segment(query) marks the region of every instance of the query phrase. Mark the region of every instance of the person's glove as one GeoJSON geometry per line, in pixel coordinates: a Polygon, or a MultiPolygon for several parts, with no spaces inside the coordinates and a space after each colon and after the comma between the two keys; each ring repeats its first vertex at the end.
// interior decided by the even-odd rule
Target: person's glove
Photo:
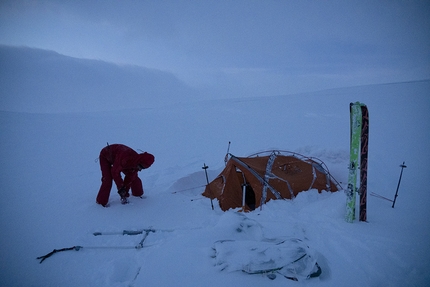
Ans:
{"type": "Polygon", "coordinates": [[[119,189],[118,192],[118,193],[122,199],[123,198],[126,197],[127,193],[126,189],[123,187],[119,189]]]}

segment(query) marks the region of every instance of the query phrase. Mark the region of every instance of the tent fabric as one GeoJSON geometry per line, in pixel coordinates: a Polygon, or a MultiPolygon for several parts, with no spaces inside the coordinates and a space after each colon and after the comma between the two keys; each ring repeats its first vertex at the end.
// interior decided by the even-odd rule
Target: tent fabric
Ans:
{"type": "Polygon", "coordinates": [[[270,155],[247,157],[238,157],[231,155],[224,170],[211,182],[206,187],[203,195],[212,199],[218,199],[221,209],[225,211],[231,208],[235,208],[242,207],[246,210],[252,210],[273,199],[293,199],[300,192],[312,189],[316,189],[320,192],[324,190],[331,192],[339,191],[339,186],[335,179],[331,176],[323,162],[315,158],[309,158],[295,153],[291,153],[284,155],[277,151],[272,151],[270,155]]]}

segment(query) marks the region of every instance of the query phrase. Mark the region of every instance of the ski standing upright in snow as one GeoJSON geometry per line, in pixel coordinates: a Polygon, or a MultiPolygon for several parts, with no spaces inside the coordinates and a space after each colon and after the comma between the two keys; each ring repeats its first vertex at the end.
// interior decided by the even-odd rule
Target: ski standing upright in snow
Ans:
{"type": "Polygon", "coordinates": [[[357,172],[359,159],[360,145],[361,131],[362,119],[361,104],[358,102],[350,104],[350,161],[349,168],[348,185],[346,193],[347,197],[346,208],[346,214],[345,218],[347,222],[352,222],[355,218],[356,192],[357,190],[357,172]]]}
{"type": "Polygon", "coordinates": [[[362,104],[361,105],[362,120],[361,133],[361,145],[360,168],[360,187],[359,191],[360,197],[360,202],[359,221],[367,221],[367,183],[368,149],[369,127],[369,115],[368,110],[366,105],[362,104]]]}
{"type": "Polygon", "coordinates": [[[369,115],[367,107],[364,103],[356,102],[354,103],[350,103],[350,158],[346,208],[346,214],[345,218],[347,222],[353,222],[355,219],[356,193],[358,190],[360,197],[359,208],[359,221],[367,221],[367,178],[368,156],[369,121],[369,115]],[[360,185],[357,187],[357,171],[360,167],[360,185]]]}

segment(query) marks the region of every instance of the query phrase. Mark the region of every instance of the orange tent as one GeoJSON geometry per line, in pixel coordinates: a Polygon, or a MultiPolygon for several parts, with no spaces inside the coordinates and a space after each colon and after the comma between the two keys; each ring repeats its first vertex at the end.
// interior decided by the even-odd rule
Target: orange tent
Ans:
{"type": "Polygon", "coordinates": [[[321,161],[315,158],[306,157],[296,153],[276,151],[260,153],[249,157],[237,157],[230,154],[230,158],[224,170],[211,182],[206,187],[203,195],[212,199],[218,198],[221,209],[225,211],[231,208],[241,207],[246,211],[252,210],[273,199],[292,199],[300,192],[312,189],[323,190],[334,192],[340,189],[340,187],[336,180],[331,176],[325,164],[321,161]]]}

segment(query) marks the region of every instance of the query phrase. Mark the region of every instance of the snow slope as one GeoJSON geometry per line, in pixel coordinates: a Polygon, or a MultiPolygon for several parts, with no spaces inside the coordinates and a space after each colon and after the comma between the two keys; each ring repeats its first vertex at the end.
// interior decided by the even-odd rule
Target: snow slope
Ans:
{"type": "Polygon", "coordinates": [[[430,134],[430,81],[343,88],[304,94],[272,97],[195,101],[178,104],[159,104],[109,112],[59,113],[39,113],[0,112],[1,181],[3,190],[0,212],[0,286],[243,286],[247,285],[266,286],[428,286],[430,282],[428,267],[430,255],[429,239],[430,195],[427,187],[430,134]],[[368,191],[390,198],[394,196],[402,161],[406,164],[396,206],[391,209],[391,202],[370,196],[368,200],[368,223],[346,223],[344,217],[346,197],[343,192],[319,194],[313,190],[301,194],[292,201],[272,201],[259,210],[244,214],[234,211],[222,212],[215,201],[215,210],[211,209],[210,200],[201,196],[206,181],[202,167],[205,162],[209,167],[209,178],[213,179],[223,168],[228,141],[232,142],[230,152],[240,157],[271,148],[294,151],[323,160],[337,180],[345,184],[347,177],[349,138],[349,102],[360,101],[368,105],[370,116],[368,191]],[[296,282],[278,276],[273,281],[262,275],[250,275],[240,272],[219,271],[212,256],[212,247],[217,240],[249,238],[254,232],[268,238],[292,237],[300,239],[316,251],[323,273],[319,278],[296,282]],[[108,209],[94,204],[100,181],[100,173],[96,157],[106,142],[123,144],[155,154],[156,161],[150,169],[141,172],[146,198],[132,198],[130,205],[122,206],[113,189],[108,209]],[[117,235],[94,236],[93,232],[108,232],[149,228],[158,230],[148,234],[142,249],[134,249],[144,235],[127,236],[117,235]],[[55,254],[41,264],[35,258],[53,250],[76,245],[84,246],[80,251],[67,251],[55,254]],[[260,227],[256,231],[240,233],[237,229],[245,219],[260,227]]]}

